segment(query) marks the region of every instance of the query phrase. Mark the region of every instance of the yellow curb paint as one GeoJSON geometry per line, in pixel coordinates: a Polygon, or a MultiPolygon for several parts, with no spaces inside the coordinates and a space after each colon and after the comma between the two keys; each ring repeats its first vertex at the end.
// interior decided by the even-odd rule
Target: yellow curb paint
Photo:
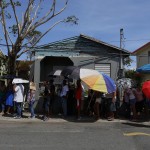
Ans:
{"type": "Polygon", "coordinates": [[[138,136],[139,135],[150,136],[150,134],[139,132],[133,132],[129,133],[123,133],[124,136],[138,136]]]}

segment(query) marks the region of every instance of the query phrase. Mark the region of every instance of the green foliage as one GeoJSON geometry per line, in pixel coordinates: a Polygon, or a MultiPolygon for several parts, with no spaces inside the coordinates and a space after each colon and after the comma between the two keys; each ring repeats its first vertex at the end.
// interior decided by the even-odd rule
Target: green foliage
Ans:
{"type": "Polygon", "coordinates": [[[11,31],[8,33],[13,33],[13,34],[15,37],[18,31],[18,29],[17,25],[13,25],[10,27],[9,28],[11,31]]]}
{"type": "Polygon", "coordinates": [[[31,42],[30,43],[31,45],[37,42],[36,41],[38,40],[39,37],[43,34],[40,31],[37,31],[37,30],[32,31],[27,34],[26,39],[31,42]],[[32,40],[31,39],[32,39],[32,40]],[[30,40],[31,40],[31,41],[30,40]]]}
{"type": "Polygon", "coordinates": [[[64,4],[61,9],[56,0],[52,0],[48,5],[50,6],[45,8],[44,5],[47,5],[47,1],[41,0],[35,0],[27,1],[25,5],[24,6],[21,4],[24,0],[1,0],[0,3],[0,15],[1,23],[4,33],[3,31],[4,36],[3,36],[7,47],[8,63],[8,72],[14,74],[16,71],[16,59],[20,57],[22,55],[29,51],[49,32],[57,25],[60,23],[67,23],[78,24],[79,19],[74,16],[70,16],[65,19],[56,21],[50,21],[54,18],[59,15],[66,9],[69,0],[65,0],[64,4]],[[41,32],[38,30],[42,29],[40,27],[44,26],[46,23],[50,26],[49,27],[45,27],[41,32]],[[22,11],[24,12],[20,13],[20,9],[17,9],[17,7],[23,7],[22,11]],[[42,8],[43,6],[44,8],[43,14],[42,11],[41,13],[42,8]]]}
{"type": "Polygon", "coordinates": [[[74,16],[68,16],[70,17],[66,17],[68,18],[63,21],[66,23],[78,24],[78,20],[80,20],[74,16]]]}
{"type": "Polygon", "coordinates": [[[131,66],[131,64],[133,61],[130,57],[126,57],[124,60],[124,64],[127,66],[131,66]]]}
{"type": "Polygon", "coordinates": [[[139,72],[138,74],[135,70],[126,70],[125,72],[125,76],[126,78],[130,78],[134,80],[137,84],[137,86],[141,86],[142,80],[142,76],[139,72]]]}

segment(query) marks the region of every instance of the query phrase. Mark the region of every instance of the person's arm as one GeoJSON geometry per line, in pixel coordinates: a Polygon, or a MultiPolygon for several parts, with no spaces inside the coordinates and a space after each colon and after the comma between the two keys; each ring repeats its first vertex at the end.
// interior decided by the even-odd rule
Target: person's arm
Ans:
{"type": "Polygon", "coordinates": [[[134,89],[132,89],[132,91],[136,99],[137,99],[137,97],[136,90],[134,89]]]}
{"type": "Polygon", "coordinates": [[[13,86],[13,91],[16,92],[16,87],[17,87],[15,83],[13,86]]]}
{"type": "Polygon", "coordinates": [[[116,102],[116,92],[117,91],[113,92],[113,95],[112,102],[116,102]]]}
{"type": "Polygon", "coordinates": [[[68,98],[69,92],[69,88],[70,87],[66,86],[66,98],[68,98]]]}

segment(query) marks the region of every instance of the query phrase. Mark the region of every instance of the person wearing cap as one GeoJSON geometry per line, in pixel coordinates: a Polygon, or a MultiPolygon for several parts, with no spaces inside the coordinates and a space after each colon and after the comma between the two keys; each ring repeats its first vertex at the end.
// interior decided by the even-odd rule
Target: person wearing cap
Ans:
{"type": "Polygon", "coordinates": [[[30,86],[28,95],[28,99],[29,107],[31,115],[32,116],[28,117],[32,119],[35,118],[34,107],[33,108],[35,101],[35,94],[36,88],[35,83],[31,82],[30,81],[30,86]]]}

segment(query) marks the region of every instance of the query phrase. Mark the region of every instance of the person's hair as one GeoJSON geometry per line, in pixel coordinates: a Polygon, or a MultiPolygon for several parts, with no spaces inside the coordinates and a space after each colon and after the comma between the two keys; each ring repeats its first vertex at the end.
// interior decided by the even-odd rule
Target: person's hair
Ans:
{"type": "Polygon", "coordinates": [[[55,80],[51,79],[50,78],[49,83],[53,83],[54,81],[55,80]]]}
{"type": "Polygon", "coordinates": [[[66,84],[68,82],[65,80],[63,80],[63,84],[66,84]]]}
{"type": "Polygon", "coordinates": [[[80,87],[81,83],[81,82],[80,78],[78,81],[77,79],[77,87],[80,87]]]}

